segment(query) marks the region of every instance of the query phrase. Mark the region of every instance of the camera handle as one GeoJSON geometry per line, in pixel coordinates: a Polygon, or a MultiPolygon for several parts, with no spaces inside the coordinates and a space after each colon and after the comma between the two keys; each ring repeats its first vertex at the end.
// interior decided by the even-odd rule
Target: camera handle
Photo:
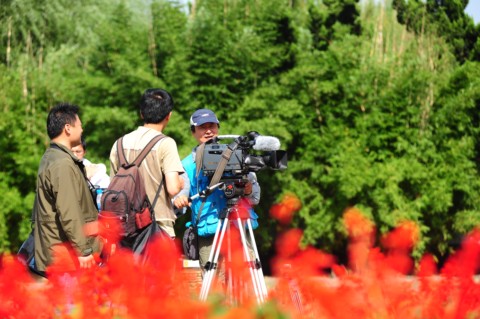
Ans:
{"type": "Polygon", "coordinates": [[[188,198],[188,201],[191,202],[195,199],[200,197],[201,198],[205,198],[209,196],[215,189],[223,187],[223,186],[225,183],[224,182],[220,182],[211,186],[209,186],[204,190],[200,191],[200,192],[188,198]]]}

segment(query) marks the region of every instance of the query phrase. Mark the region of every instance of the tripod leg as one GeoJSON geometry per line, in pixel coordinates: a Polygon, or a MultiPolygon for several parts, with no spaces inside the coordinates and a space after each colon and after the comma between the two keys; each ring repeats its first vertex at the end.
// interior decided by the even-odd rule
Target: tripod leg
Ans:
{"type": "Polygon", "coordinates": [[[250,237],[251,243],[253,247],[255,259],[254,263],[258,274],[260,286],[260,291],[263,296],[264,300],[268,297],[268,293],[261,264],[259,255],[254,235],[252,226],[251,221],[250,219],[247,219],[247,227],[250,237]]]}
{"type": "Polygon", "coordinates": [[[231,238],[231,234],[229,230],[227,233],[227,258],[225,267],[226,271],[226,276],[225,280],[226,280],[227,289],[226,293],[229,300],[230,305],[234,305],[234,289],[233,278],[232,263],[231,265],[232,260],[231,245],[232,247],[231,238]]]}
{"type": "Polygon", "coordinates": [[[292,301],[296,308],[299,313],[303,314],[304,312],[302,301],[302,299],[299,287],[297,281],[293,279],[291,279],[289,283],[290,296],[291,296],[292,301]]]}
{"type": "Polygon", "coordinates": [[[218,223],[208,261],[206,265],[206,271],[204,276],[200,293],[200,300],[206,301],[211,284],[214,277],[215,271],[217,267],[217,263],[219,256],[223,240],[227,226],[228,222],[228,218],[225,218],[218,223]],[[217,239],[219,236],[218,245],[217,243],[217,239]],[[219,231],[221,226],[221,232],[219,231]]]}
{"type": "Polygon", "coordinates": [[[293,275],[292,277],[292,268],[291,264],[285,264],[284,266],[285,278],[287,280],[288,284],[288,288],[292,302],[295,307],[300,314],[304,314],[304,309],[302,299],[302,295],[298,281],[293,275]]]}
{"type": "Polygon", "coordinates": [[[253,264],[251,260],[246,241],[246,238],[243,224],[240,218],[238,217],[237,219],[239,232],[240,232],[242,244],[244,252],[245,257],[248,265],[256,297],[257,297],[257,302],[260,303],[264,302],[264,300],[263,296],[260,292],[261,287],[260,289],[259,279],[257,275],[254,270],[255,270],[253,264]]]}

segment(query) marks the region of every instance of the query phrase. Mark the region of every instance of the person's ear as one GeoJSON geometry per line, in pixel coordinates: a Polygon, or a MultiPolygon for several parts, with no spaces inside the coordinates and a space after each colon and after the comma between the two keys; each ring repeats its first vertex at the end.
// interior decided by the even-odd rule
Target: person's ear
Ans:
{"type": "Polygon", "coordinates": [[[64,129],[64,133],[65,131],[66,135],[70,135],[71,133],[71,124],[65,124],[64,129]]]}

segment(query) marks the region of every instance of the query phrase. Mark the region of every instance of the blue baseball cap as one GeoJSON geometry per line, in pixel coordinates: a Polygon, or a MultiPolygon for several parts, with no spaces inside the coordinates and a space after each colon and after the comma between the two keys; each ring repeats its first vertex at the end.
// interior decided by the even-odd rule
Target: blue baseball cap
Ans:
{"type": "Polygon", "coordinates": [[[193,126],[198,126],[202,125],[206,123],[214,123],[219,124],[218,118],[216,116],[214,112],[208,109],[200,109],[196,111],[195,111],[191,117],[190,120],[190,125],[193,126]]]}

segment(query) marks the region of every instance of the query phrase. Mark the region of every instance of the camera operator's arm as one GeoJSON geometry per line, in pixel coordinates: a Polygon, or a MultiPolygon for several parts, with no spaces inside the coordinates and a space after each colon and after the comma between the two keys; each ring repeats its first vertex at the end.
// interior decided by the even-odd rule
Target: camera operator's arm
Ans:
{"type": "Polygon", "coordinates": [[[252,172],[248,173],[248,178],[249,182],[245,185],[245,191],[244,189],[245,197],[249,199],[251,205],[256,205],[258,204],[260,200],[261,190],[258,182],[257,181],[256,174],[252,172]]]}

